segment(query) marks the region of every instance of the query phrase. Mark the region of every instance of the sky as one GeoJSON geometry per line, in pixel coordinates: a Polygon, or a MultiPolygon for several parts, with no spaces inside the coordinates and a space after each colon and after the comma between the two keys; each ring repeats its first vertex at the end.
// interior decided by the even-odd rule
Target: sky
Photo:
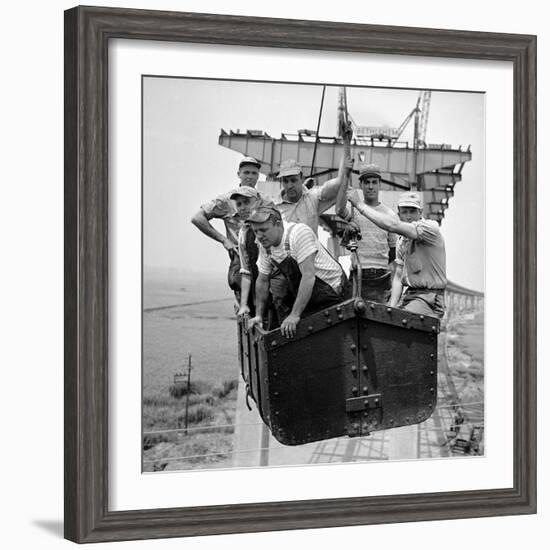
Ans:
{"type": "MultiPolygon", "coordinates": [[[[316,129],[322,97],[322,85],[315,85],[154,77],[143,77],[143,261],[145,270],[158,269],[223,275],[227,269],[227,254],[221,245],[200,233],[189,221],[203,203],[238,186],[237,169],[241,154],[218,145],[220,130],[263,130],[273,137],[280,137],[280,133],[295,133],[300,128],[316,129]]],[[[445,143],[465,148],[471,146],[472,160],[465,165],[441,227],[446,243],[448,278],[457,284],[476,290],[484,291],[485,251],[485,97],[480,93],[433,91],[426,135],[427,143],[445,143]]],[[[347,87],[348,111],[358,125],[398,127],[417,103],[418,90],[347,87]]],[[[327,86],[319,134],[325,136],[337,135],[338,86],[327,86]]],[[[414,123],[410,122],[400,139],[412,143],[414,123]]],[[[223,232],[221,221],[213,221],[216,227],[223,232]]]]}

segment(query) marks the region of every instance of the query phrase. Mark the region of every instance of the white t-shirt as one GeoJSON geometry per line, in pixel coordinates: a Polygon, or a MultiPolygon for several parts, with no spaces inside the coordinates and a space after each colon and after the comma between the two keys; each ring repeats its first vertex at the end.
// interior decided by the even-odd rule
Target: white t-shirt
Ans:
{"type": "MultiPolygon", "coordinates": [[[[299,264],[315,253],[314,265],[315,275],[324,281],[336,290],[340,290],[342,273],[341,267],[321,244],[311,228],[302,223],[291,223],[283,222],[283,236],[279,245],[271,247],[270,252],[271,256],[277,263],[281,263],[288,255],[285,244],[289,230],[291,235],[288,240],[290,256],[299,264]]],[[[265,248],[260,246],[258,265],[259,272],[269,276],[275,268],[265,248]]]]}

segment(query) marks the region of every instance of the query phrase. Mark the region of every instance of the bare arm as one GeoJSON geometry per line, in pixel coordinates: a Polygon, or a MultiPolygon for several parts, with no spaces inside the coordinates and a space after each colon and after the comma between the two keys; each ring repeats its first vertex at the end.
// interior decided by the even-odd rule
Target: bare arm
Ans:
{"type": "Polygon", "coordinates": [[[299,263],[299,268],[302,275],[298,289],[296,298],[291,312],[281,325],[281,331],[285,336],[290,337],[294,336],[296,332],[296,327],[300,319],[301,315],[305,309],[311,297],[315,280],[315,274],[314,263],[316,252],[309,256],[299,263]]]}
{"type": "Polygon", "coordinates": [[[256,302],[256,316],[250,319],[248,325],[248,329],[250,329],[257,325],[261,327],[267,303],[269,288],[269,275],[260,272],[256,281],[256,294],[255,298],[256,302]]]}
{"type": "Polygon", "coordinates": [[[246,245],[246,236],[248,231],[252,229],[246,227],[242,227],[239,232],[238,237],[238,251],[240,263],[241,285],[241,295],[239,311],[237,313],[238,316],[242,316],[250,313],[250,310],[248,306],[250,291],[252,285],[250,259],[246,245]]]}
{"type": "Polygon", "coordinates": [[[350,172],[354,162],[350,159],[345,159],[343,155],[342,156],[339,166],[338,174],[336,178],[329,180],[322,185],[321,190],[321,199],[324,201],[328,201],[337,200],[338,193],[341,188],[343,188],[342,194],[345,208],[345,202],[347,183],[347,176],[350,172]]]}
{"type": "Polygon", "coordinates": [[[338,192],[336,200],[335,208],[335,212],[337,216],[344,219],[348,218],[350,213],[347,207],[347,186],[344,185],[338,192]]]}
{"type": "Polygon", "coordinates": [[[291,314],[299,316],[302,314],[308,303],[311,297],[313,288],[315,281],[315,274],[314,263],[316,252],[306,258],[299,264],[299,268],[302,275],[297,293],[296,299],[292,309],[291,314]]]}
{"type": "Polygon", "coordinates": [[[387,231],[401,235],[411,239],[416,239],[418,236],[416,228],[412,223],[403,222],[393,215],[385,212],[381,212],[370,207],[364,203],[360,203],[350,189],[348,192],[348,200],[356,207],[357,211],[381,228],[387,231]]]}
{"type": "Polygon", "coordinates": [[[393,275],[391,295],[389,303],[389,307],[396,307],[401,297],[403,288],[402,279],[403,269],[403,265],[401,264],[394,263],[395,267],[395,270],[393,275]]]}
{"type": "Polygon", "coordinates": [[[237,250],[237,245],[228,238],[214,228],[201,208],[191,219],[191,222],[204,234],[216,241],[221,243],[228,251],[232,250],[236,252],[237,250]]]}
{"type": "Polygon", "coordinates": [[[343,182],[338,188],[336,198],[335,209],[336,215],[340,217],[345,219],[349,216],[349,212],[347,208],[347,192],[349,188],[350,180],[349,176],[353,163],[353,159],[348,159],[347,166],[346,164],[343,158],[340,165],[340,169],[344,163],[344,172],[345,172],[342,176],[343,182]]]}
{"type": "Polygon", "coordinates": [[[256,308],[258,316],[263,317],[265,313],[265,307],[266,307],[269,290],[269,276],[265,274],[260,272],[256,284],[256,308]]]}
{"type": "Polygon", "coordinates": [[[250,275],[245,274],[241,272],[241,289],[240,308],[237,314],[238,316],[247,315],[250,311],[248,305],[248,300],[250,292],[251,286],[251,279],[250,275]]]}

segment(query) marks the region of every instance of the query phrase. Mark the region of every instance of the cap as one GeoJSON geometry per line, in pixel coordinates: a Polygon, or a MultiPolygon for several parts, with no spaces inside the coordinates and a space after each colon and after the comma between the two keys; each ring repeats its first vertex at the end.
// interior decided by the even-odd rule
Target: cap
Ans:
{"type": "Polygon", "coordinates": [[[420,194],[413,192],[406,192],[401,194],[398,201],[398,207],[411,207],[415,208],[422,209],[420,194]]]}
{"type": "Polygon", "coordinates": [[[376,164],[368,164],[364,163],[359,165],[358,170],[359,168],[359,177],[360,179],[364,177],[370,176],[374,176],[380,178],[381,176],[380,167],[376,164]]]}
{"type": "Polygon", "coordinates": [[[267,206],[263,205],[253,210],[249,216],[246,221],[254,223],[262,223],[268,220],[270,216],[275,215],[278,219],[282,219],[281,214],[277,208],[273,206],[267,206]]]}
{"type": "Polygon", "coordinates": [[[277,177],[280,178],[287,176],[296,175],[302,173],[302,167],[294,160],[285,160],[280,165],[280,169],[279,173],[277,177]]]}
{"type": "Polygon", "coordinates": [[[259,198],[259,192],[255,188],[248,186],[244,186],[244,185],[232,191],[231,190],[230,199],[234,200],[238,197],[250,197],[259,198]]]}
{"type": "Polygon", "coordinates": [[[247,164],[251,164],[257,167],[257,168],[261,168],[261,163],[253,157],[247,156],[242,159],[239,164],[239,170],[243,165],[247,164]]]}

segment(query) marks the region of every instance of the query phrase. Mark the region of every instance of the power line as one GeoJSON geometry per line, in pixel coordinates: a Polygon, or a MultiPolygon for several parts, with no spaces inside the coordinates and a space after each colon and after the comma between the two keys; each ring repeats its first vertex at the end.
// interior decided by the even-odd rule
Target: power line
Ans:
{"type": "MultiPolygon", "coordinates": [[[[203,426],[187,428],[188,432],[195,431],[206,431],[210,430],[223,429],[231,427],[251,426],[262,425],[262,422],[255,423],[234,424],[215,425],[203,426]]],[[[185,428],[176,428],[178,429],[155,430],[151,431],[143,432],[143,435],[153,435],[165,433],[172,433],[185,432],[187,430],[185,428]]]]}

